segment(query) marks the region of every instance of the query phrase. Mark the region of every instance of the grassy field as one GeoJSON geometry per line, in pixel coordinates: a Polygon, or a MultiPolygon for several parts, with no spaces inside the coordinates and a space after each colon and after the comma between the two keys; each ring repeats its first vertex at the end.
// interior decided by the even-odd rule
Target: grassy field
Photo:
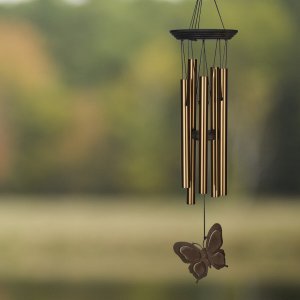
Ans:
{"type": "MultiPolygon", "coordinates": [[[[136,198],[92,198],[75,196],[66,198],[54,197],[45,199],[33,198],[2,198],[0,205],[0,276],[3,294],[0,287],[0,300],[27,299],[24,295],[20,298],[11,294],[33,284],[36,288],[44,286],[41,292],[45,295],[35,298],[29,293],[28,299],[56,299],[60,297],[45,297],[50,283],[60,287],[88,285],[95,283],[95,288],[101,286],[121,286],[158,284],[163,286],[186,285],[193,284],[194,280],[184,264],[174,254],[172,248],[173,243],[180,240],[200,242],[203,236],[202,205],[188,207],[183,203],[183,199],[158,197],[152,199],[136,198]]],[[[297,287],[300,283],[300,220],[299,216],[300,204],[296,199],[283,199],[273,202],[268,199],[235,199],[226,201],[222,200],[207,200],[207,222],[209,226],[216,222],[222,223],[224,234],[224,247],[229,268],[221,271],[211,270],[202,285],[239,286],[265,284],[297,287]]],[[[100,299],[119,299],[108,296],[100,299]]],[[[70,299],[66,295],[61,298],[70,299]]],[[[132,295],[129,299],[135,299],[132,295]]]]}

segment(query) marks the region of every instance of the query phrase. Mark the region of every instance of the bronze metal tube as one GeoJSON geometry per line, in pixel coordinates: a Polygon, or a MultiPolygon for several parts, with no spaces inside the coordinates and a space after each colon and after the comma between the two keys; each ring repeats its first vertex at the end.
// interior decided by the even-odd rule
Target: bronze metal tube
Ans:
{"type": "Polygon", "coordinates": [[[188,80],[187,84],[188,88],[188,92],[189,122],[189,126],[188,130],[189,136],[189,160],[190,158],[189,165],[189,186],[187,194],[187,204],[191,205],[195,205],[195,167],[196,141],[192,138],[192,133],[196,128],[196,104],[197,82],[197,59],[188,59],[188,80]]]}
{"type": "Polygon", "coordinates": [[[208,76],[200,76],[199,83],[199,102],[200,106],[199,111],[199,194],[207,194],[207,130],[208,132],[207,124],[208,120],[207,116],[208,96],[208,76]]]}
{"type": "MultiPolygon", "coordinates": [[[[219,161],[220,171],[220,180],[219,184],[220,186],[219,195],[222,196],[223,196],[224,190],[224,124],[224,105],[223,96],[222,99],[220,101],[220,124],[219,139],[220,157],[219,155],[220,163],[219,161]]],[[[221,72],[221,95],[222,93],[222,73],[222,69],[221,72]]]]}
{"type": "Polygon", "coordinates": [[[228,68],[221,68],[221,86],[222,100],[220,103],[220,150],[221,154],[220,158],[220,172],[221,174],[220,195],[223,196],[227,195],[227,139],[228,117],[228,68]]]}
{"type": "Polygon", "coordinates": [[[221,97],[220,90],[221,92],[220,85],[220,74],[221,76],[220,68],[214,67],[211,70],[211,129],[214,133],[215,138],[211,142],[211,197],[218,197],[220,194],[220,127],[220,101],[221,97]]]}
{"type": "Polygon", "coordinates": [[[187,94],[187,81],[186,79],[182,79],[180,83],[181,83],[181,161],[182,183],[182,187],[184,188],[188,188],[189,186],[189,157],[188,142],[189,144],[188,135],[188,115],[187,94]]]}

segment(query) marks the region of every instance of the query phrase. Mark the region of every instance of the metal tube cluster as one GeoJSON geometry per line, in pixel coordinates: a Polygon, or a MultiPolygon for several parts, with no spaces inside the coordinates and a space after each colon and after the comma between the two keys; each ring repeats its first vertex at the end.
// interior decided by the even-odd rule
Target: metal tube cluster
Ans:
{"type": "Polygon", "coordinates": [[[181,146],[182,168],[182,187],[187,189],[187,204],[191,205],[195,205],[196,177],[196,168],[199,179],[197,181],[199,194],[204,195],[208,193],[208,166],[210,161],[210,172],[211,176],[210,181],[211,197],[227,196],[227,147],[228,101],[228,68],[211,67],[210,72],[210,77],[206,76],[198,76],[197,71],[197,59],[188,59],[187,78],[181,79],[181,146]],[[210,160],[209,159],[208,146],[210,140],[210,160]],[[198,151],[195,150],[198,143],[198,151]],[[196,154],[196,153],[198,153],[198,160],[196,154]]]}

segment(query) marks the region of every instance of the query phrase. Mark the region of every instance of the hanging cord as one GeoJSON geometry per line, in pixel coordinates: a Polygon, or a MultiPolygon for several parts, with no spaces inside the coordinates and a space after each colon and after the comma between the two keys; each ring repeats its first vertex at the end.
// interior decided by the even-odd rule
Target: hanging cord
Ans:
{"type": "Polygon", "coordinates": [[[220,68],[222,65],[222,53],[221,44],[221,40],[219,40],[219,60],[220,68]]]}
{"type": "Polygon", "coordinates": [[[226,68],[227,68],[227,62],[228,58],[226,57],[228,56],[227,51],[227,46],[228,42],[226,39],[224,42],[223,54],[221,67],[226,68]]]}
{"type": "MultiPolygon", "coordinates": [[[[198,71],[199,75],[203,74],[204,76],[208,76],[208,68],[206,52],[206,47],[205,40],[202,40],[202,44],[200,54],[200,58],[199,62],[198,71]],[[202,72],[204,73],[201,73],[201,65],[203,69],[202,72]]],[[[200,81],[200,76],[198,80],[200,81]]],[[[200,86],[200,83],[199,84],[200,86]]]]}
{"type": "Polygon", "coordinates": [[[203,209],[203,219],[204,223],[203,230],[204,228],[203,241],[203,246],[204,248],[204,244],[207,237],[206,236],[206,199],[204,194],[203,209]]]}
{"type": "Polygon", "coordinates": [[[199,30],[200,26],[201,15],[202,9],[202,0],[199,2],[201,2],[200,5],[199,13],[199,17],[197,27],[199,30]]]}
{"type": "Polygon", "coordinates": [[[190,41],[191,49],[191,58],[194,58],[193,43],[193,41],[190,41]]]}
{"type": "Polygon", "coordinates": [[[181,40],[181,58],[182,74],[182,79],[187,77],[186,63],[185,52],[184,42],[185,41],[181,40]]]}
{"type": "Polygon", "coordinates": [[[225,53],[226,51],[225,60],[225,68],[227,68],[228,64],[228,42],[226,39],[225,44],[225,53]]]}
{"type": "Polygon", "coordinates": [[[204,68],[206,69],[206,75],[208,76],[209,73],[208,72],[207,55],[206,57],[206,47],[205,40],[203,40],[204,44],[204,58],[205,64],[204,68]]]}
{"type": "Polygon", "coordinates": [[[183,40],[181,40],[181,62],[182,76],[182,80],[184,77],[183,78],[184,73],[184,68],[183,53],[183,40]]]}
{"type": "Polygon", "coordinates": [[[198,70],[198,74],[201,75],[201,72],[202,58],[204,46],[204,41],[203,39],[200,53],[199,65],[198,70]]]}
{"type": "Polygon", "coordinates": [[[219,40],[216,40],[215,53],[214,54],[213,67],[215,67],[216,57],[217,53],[218,43],[219,40]]]}
{"type": "MultiPolygon", "coordinates": [[[[203,0],[197,0],[194,8],[192,17],[190,23],[189,29],[194,29],[198,28],[199,30],[200,25],[201,15],[203,0]]],[[[223,29],[225,30],[225,26],[216,0],[214,0],[214,3],[216,7],[223,29]]]]}
{"type": "Polygon", "coordinates": [[[194,29],[199,28],[201,15],[202,7],[202,0],[197,0],[194,8],[192,17],[190,23],[189,29],[194,29]]]}
{"type": "Polygon", "coordinates": [[[199,29],[200,25],[201,14],[202,8],[202,0],[200,0],[198,6],[196,19],[195,26],[196,29],[199,29]]]}
{"type": "Polygon", "coordinates": [[[194,27],[195,19],[195,18],[197,14],[199,4],[200,0],[197,0],[195,4],[194,11],[193,9],[193,14],[191,19],[189,29],[192,29],[194,27]]]}
{"type": "Polygon", "coordinates": [[[221,14],[216,0],[214,0],[215,5],[218,12],[219,17],[222,24],[224,31],[225,29],[225,28],[221,14]]]}
{"type": "Polygon", "coordinates": [[[224,68],[225,68],[225,64],[226,60],[224,59],[226,59],[225,54],[226,56],[226,41],[224,41],[224,45],[222,59],[221,67],[224,68]]]}
{"type": "Polygon", "coordinates": [[[202,60],[203,46],[203,42],[202,44],[200,54],[198,68],[197,66],[198,70],[197,83],[198,87],[200,87],[200,82],[201,70],[202,60]]]}
{"type": "Polygon", "coordinates": [[[194,57],[193,46],[193,41],[189,40],[187,41],[188,45],[188,58],[192,58],[194,57]]]}

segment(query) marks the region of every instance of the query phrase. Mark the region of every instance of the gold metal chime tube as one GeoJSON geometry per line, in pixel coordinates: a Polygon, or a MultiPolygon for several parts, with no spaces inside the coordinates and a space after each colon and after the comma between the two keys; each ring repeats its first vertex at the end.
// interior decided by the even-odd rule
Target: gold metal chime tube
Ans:
{"type": "Polygon", "coordinates": [[[189,109],[188,111],[187,94],[187,81],[186,79],[182,79],[180,83],[181,83],[181,147],[182,147],[181,151],[182,173],[182,187],[184,188],[188,188],[189,186],[189,141],[188,122],[189,119],[188,116],[189,109]]]}
{"type": "Polygon", "coordinates": [[[220,196],[227,196],[227,143],[228,111],[228,105],[227,101],[228,95],[228,68],[221,68],[221,90],[222,98],[220,102],[220,175],[221,179],[220,190],[220,196]]]}
{"type": "Polygon", "coordinates": [[[188,59],[188,76],[187,81],[188,91],[187,96],[188,94],[188,108],[189,112],[188,115],[189,119],[188,123],[189,143],[189,187],[187,191],[187,204],[191,205],[195,205],[195,170],[196,148],[196,142],[193,137],[193,133],[196,129],[196,103],[197,71],[197,59],[188,59]]]}
{"type": "Polygon", "coordinates": [[[207,117],[208,113],[207,109],[208,103],[208,76],[200,76],[199,83],[199,106],[200,104],[199,111],[199,194],[207,194],[207,138],[208,140],[207,133],[208,129],[207,127],[208,119],[207,117]]]}
{"type": "Polygon", "coordinates": [[[227,196],[227,122],[227,84],[228,72],[227,68],[212,67],[211,70],[211,129],[214,134],[214,138],[211,142],[211,197],[227,196]]]}
{"type": "Polygon", "coordinates": [[[219,139],[220,133],[220,91],[221,93],[220,84],[220,68],[212,67],[211,70],[211,130],[214,135],[214,139],[211,142],[211,197],[218,197],[220,194],[220,163],[219,165],[220,159],[220,137],[219,139]]]}

